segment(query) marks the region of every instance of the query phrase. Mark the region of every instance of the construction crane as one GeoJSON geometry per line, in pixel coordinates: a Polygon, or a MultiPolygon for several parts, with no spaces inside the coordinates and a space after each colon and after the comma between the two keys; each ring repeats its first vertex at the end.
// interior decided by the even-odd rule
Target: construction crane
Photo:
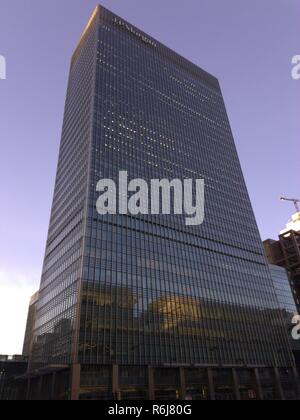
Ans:
{"type": "Polygon", "coordinates": [[[279,199],[282,201],[286,201],[293,202],[297,212],[300,212],[300,207],[299,205],[300,201],[299,199],[295,199],[282,197],[279,199]]]}

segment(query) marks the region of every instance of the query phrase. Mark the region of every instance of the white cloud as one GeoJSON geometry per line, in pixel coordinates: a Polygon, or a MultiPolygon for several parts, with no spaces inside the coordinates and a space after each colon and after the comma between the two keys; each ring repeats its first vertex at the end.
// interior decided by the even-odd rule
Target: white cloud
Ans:
{"type": "Polygon", "coordinates": [[[24,336],[29,302],[31,295],[38,289],[39,279],[39,275],[36,273],[23,273],[13,270],[0,267],[0,354],[20,354],[22,350],[24,336]]]}

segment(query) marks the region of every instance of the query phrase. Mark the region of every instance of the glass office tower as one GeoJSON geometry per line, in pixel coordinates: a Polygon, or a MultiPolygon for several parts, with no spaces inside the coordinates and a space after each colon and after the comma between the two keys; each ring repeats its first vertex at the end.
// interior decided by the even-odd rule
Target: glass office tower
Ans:
{"type": "Polygon", "coordinates": [[[34,383],[38,382],[39,397],[51,389],[52,397],[76,399],[137,398],[253,399],[285,397],[280,382],[281,367],[294,372],[294,363],[285,328],[240,165],[218,80],[149,36],[102,7],[98,5],[72,58],[54,197],[39,297],[30,366],[31,398],[38,398],[34,383]],[[186,226],[182,215],[98,215],[96,208],[98,194],[95,187],[100,179],[107,178],[117,181],[120,171],[128,171],[129,178],[156,179],[205,179],[205,222],[199,226],[186,226]]]}
{"type": "Polygon", "coordinates": [[[275,289],[278,299],[279,304],[281,309],[284,313],[284,319],[287,319],[290,329],[292,326],[291,319],[298,313],[295,301],[296,296],[293,293],[290,282],[289,276],[286,269],[277,265],[269,264],[269,266],[275,289]]]}

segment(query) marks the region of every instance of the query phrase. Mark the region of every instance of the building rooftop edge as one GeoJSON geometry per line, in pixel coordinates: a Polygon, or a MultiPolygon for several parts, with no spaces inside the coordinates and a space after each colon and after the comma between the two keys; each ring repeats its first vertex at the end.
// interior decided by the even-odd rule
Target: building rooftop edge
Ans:
{"type": "Polygon", "coordinates": [[[122,21],[126,24],[131,26],[134,30],[139,32],[142,35],[146,37],[162,49],[172,53],[180,59],[184,61],[191,66],[200,73],[199,75],[200,77],[201,72],[211,79],[215,88],[220,88],[219,79],[214,75],[180,54],[171,48],[167,46],[160,41],[145,32],[131,23],[105,7],[100,4],[98,4],[93,11],[88,23],[85,28],[75,49],[72,55],[72,60],[84,36],[92,24],[93,21],[97,14],[102,10],[104,10],[111,15],[122,21]]]}

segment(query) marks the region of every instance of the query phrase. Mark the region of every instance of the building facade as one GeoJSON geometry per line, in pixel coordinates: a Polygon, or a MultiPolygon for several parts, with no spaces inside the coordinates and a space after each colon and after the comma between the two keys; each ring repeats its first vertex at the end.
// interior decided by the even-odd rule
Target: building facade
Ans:
{"type": "Polygon", "coordinates": [[[286,228],[281,231],[278,240],[269,239],[264,242],[265,253],[270,264],[271,264],[283,267],[287,270],[289,276],[290,284],[296,304],[298,312],[300,312],[300,232],[299,228],[300,218],[300,213],[297,213],[292,216],[292,220],[287,223],[286,228]]]}
{"type": "Polygon", "coordinates": [[[293,330],[295,326],[295,318],[298,314],[297,301],[297,297],[295,289],[293,287],[293,282],[290,278],[290,276],[285,268],[277,265],[270,264],[270,270],[278,300],[286,326],[286,330],[288,335],[293,353],[295,359],[298,372],[300,372],[300,339],[293,338],[293,330]]]}
{"type": "Polygon", "coordinates": [[[239,161],[218,80],[206,72],[99,5],[95,11],[72,57],[55,189],[30,357],[27,398],[92,399],[186,399],[288,399],[281,381],[290,381],[297,396],[294,362],[282,315],[264,252],[239,161]],[[105,178],[117,180],[120,171],[127,171],[131,179],[205,179],[205,222],[199,226],[186,226],[181,215],[98,215],[96,208],[98,180],[105,178]]]}
{"type": "Polygon", "coordinates": [[[291,231],[299,232],[300,230],[300,212],[296,212],[298,213],[293,214],[291,218],[286,225],[285,229],[284,229],[279,233],[282,235],[283,235],[291,231]]]}
{"type": "Polygon", "coordinates": [[[295,298],[291,289],[290,284],[289,277],[287,272],[285,268],[278,266],[270,264],[269,266],[270,268],[271,274],[273,281],[281,310],[284,311],[284,318],[289,320],[289,324],[291,324],[291,321],[294,315],[298,313],[295,301],[295,298]]]}
{"type": "Polygon", "coordinates": [[[32,350],[34,332],[36,317],[36,312],[39,295],[37,291],[31,298],[30,300],[27,319],[24,341],[22,355],[25,357],[29,357],[30,354],[32,350]]]}

